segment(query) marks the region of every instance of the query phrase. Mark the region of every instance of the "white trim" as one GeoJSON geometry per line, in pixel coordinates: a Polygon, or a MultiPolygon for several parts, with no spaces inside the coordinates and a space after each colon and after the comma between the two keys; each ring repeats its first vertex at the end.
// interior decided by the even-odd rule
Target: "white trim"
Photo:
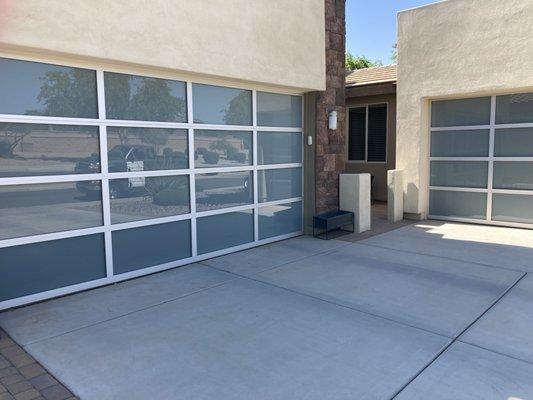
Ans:
{"type": "MultiPolygon", "coordinates": [[[[487,194],[486,205],[486,215],[484,220],[429,215],[428,218],[471,223],[527,228],[531,229],[533,224],[498,221],[492,220],[493,194],[503,194],[524,195],[533,196],[533,190],[513,189],[498,189],[493,187],[494,175],[494,164],[498,162],[529,162],[533,161],[533,157],[498,157],[494,155],[495,149],[495,134],[498,129],[521,128],[533,128],[533,123],[501,124],[496,123],[497,94],[490,96],[490,120],[488,125],[457,126],[449,127],[429,127],[429,150],[431,153],[431,146],[432,132],[447,131],[480,130],[488,131],[489,135],[489,147],[488,156],[478,157],[432,157],[430,152],[429,162],[430,164],[429,169],[431,175],[431,161],[446,161],[455,162],[460,161],[479,162],[483,162],[487,163],[487,188],[446,187],[429,185],[428,196],[431,191],[441,191],[483,193],[487,194]]],[[[430,103],[430,116],[432,102],[438,100],[432,100],[430,103]]]]}
{"type": "Polygon", "coordinates": [[[302,235],[301,231],[291,233],[271,238],[260,240],[229,248],[184,259],[158,265],[104,278],[82,283],[59,288],[0,302],[0,311],[3,310],[28,304],[81,291],[119,282],[146,275],[174,268],[180,266],[193,263],[233,252],[244,250],[266,244],[295,237],[302,235]]]}
{"type": "Polygon", "coordinates": [[[346,139],[347,146],[346,147],[346,162],[349,164],[366,164],[383,165],[388,163],[389,139],[389,101],[384,101],[378,102],[367,103],[355,105],[351,105],[347,107],[346,139]],[[381,105],[386,105],[386,132],[385,155],[385,161],[368,161],[368,133],[369,125],[368,127],[369,109],[370,106],[378,106],[381,105]],[[355,109],[358,108],[365,108],[365,160],[355,160],[349,159],[349,147],[350,133],[349,129],[350,121],[349,114],[351,109],[355,109]]]}

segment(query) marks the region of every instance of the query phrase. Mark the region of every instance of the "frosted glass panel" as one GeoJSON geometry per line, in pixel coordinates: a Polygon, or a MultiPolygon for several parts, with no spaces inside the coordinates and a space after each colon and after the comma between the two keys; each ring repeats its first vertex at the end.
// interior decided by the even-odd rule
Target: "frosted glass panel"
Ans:
{"type": "Polygon", "coordinates": [[[103,234],[97,234],[9,247],[0,249],[0,301],[6,300],[45,291],[106,277],[104,241],[103,234]]]}
{"type": "Polygon", "coordinates": [[[292,168],[288,169],[278,169],[258,171],[258,186],[259,201],[264,202],[299,197],[302,195],[302,172],[301,168],[292,168]]]}
{"type": "Polygon", "coordinates": [[[113,263],[115,273],[122,273],[165,263],[190,257],[191,253],[190,220],[181,221],[116,231],[112,233],[113,253],[113,263]]]}
{"type": "Polygon", "coordinates": [[[198,130],[194,130],[194,146],[195,168],[202,168],[225,167],[252,165],[252,132],[244,131],[199,130],[198,130]]]}
{"type": "Polygon", "coordinates": [[[257,92],[257,118],[259,126],[286,127],[302,127],[302,96],[296,96],[261,92],[257,92]]]}
{"type": "Polygon", "coordinates": [[[270,164],[295,163],[300,163],[302,160],[302,134],[298,132],[258,132],[258,147],[257,151],[258,161],[259,165],[270,164]]]}
{"type": "Polygon", "coordinates": [[[196,194],[196,207],[197,211],[205,211],[229,207],[234,207],[253,203],[253,172],[248,171],[236,172],[205,174],[199,174],[195,175],[196,194]]]}
{"type": "Polygon", "coordinates": [[[495,142],[494,155],[497,157],[533,157],[533,128],[512,128],[508,129],[496,129],[495,134],[495,142]]]}
{"type": "Polygon", "coordinates": [[[488,125],[490,122],[490,97],[482,97],[478,98],[462,99],[455,100],[435,101],[431,103],[431,127],[459,126],[482,125],[488,125]]]}
{"type": "Polygon", "coordinates": [[[529,195],[505,194],[493,194],[492,211],[492,219],[495,221],[515,222],[522,223],[533,223],[533,196],[529,195]]]}
{"type": "Polygon", "coordinates": [[[241,125],[252,125],[252,92],[248,90],[200,84],[193,84],[193,111],[195,123],[214,124],[241,125]]]}
{"type": "Polygon", "coordinates": [[[499,189],[529,190],[533,190],[533,162],[495,162],[493,174],[494,180],[493,187],[499,189]]]}
{"type": "Polygon", "coordinates": [[[259,239],[263,239],[275,236],[301,231],[302,229],[302,202],[294,202],[292,203],[288,203],[269,206],[259,208],[259,239]]]}
{"type": "Polygon", "coordinates": [[[199,218],[197,220],[198,250],[198,254],[203,254],[251,242],[254,240],[254,219],[252,210],[244,210],[246,211],[235,212],[199,218]]]}
{"type": "Polygon", "coordinates": [[[533,123],[533,93],[523,93],[521,94],[516,94],[497,96],[496,101],[496,124],[513,123],[533,123]]]}
{"type": "Polygon", "coordinates": [[[475,188],[487,188],[488,166],[488,162],[454,161],[431,161],[431,176],[430,181],[432,186],[468,187],[475,188]]]}
{"type": "Polygon", "coordinates": [[[455,217],[477,219],[486,219],[487,193],[475,193],[450,191],[430,190],[430,215],[437,216],[455,217]]]}
{"type": "Polygon", "coordinates": [[[431,157],[487,157],[489,154],[489,130],[462,130],[458,131],[435,131],[431,133],[431,157]]]}

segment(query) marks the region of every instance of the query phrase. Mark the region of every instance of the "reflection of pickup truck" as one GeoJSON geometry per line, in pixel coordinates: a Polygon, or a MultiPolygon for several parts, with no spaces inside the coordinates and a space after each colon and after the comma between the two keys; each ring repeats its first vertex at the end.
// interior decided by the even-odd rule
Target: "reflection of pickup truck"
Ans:
{"type": "MultiPolygon", "coordinates": [[[[184,153],[173,151],[169,148],[164,149],[162,157],[155,154],[153,147],[140,145],[115,145],[108,153],[108,172],[132,172],[171,169],[178,169],[187,168],[187,159],[184,153]]],[[[123,197],[145,191],[144,184],[144,178],[111,179],[109,189],[111,198],[123,197]]],[[[76,164],[75,169],[76,173],[100,173],[100,161],[98,155],[95,154],[90,157],[76,164]]],[[[94,181],[83,181],[77,182],[77,189],[81,192],[88,196],[99,194],[100,188],[100,181],[96,180],[94,181]]]]}

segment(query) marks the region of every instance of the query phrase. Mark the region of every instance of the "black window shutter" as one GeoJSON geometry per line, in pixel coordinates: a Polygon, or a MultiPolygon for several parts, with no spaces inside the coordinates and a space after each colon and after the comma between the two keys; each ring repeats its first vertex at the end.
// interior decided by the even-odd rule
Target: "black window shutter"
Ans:
{"type": "Polygon", "coordinates": [[[368,108],[369,112],[368,119],[368,162],[386,162],[387,132],[387,105],[373,105],[368,108]]]}
{"type": "Polygon", "coordinates": [[[353,108],[349,109],[349,129],[348,152],[348,160],[365,161],[366,132],[366,108],[362,107],[360,108],[353,108]]]}

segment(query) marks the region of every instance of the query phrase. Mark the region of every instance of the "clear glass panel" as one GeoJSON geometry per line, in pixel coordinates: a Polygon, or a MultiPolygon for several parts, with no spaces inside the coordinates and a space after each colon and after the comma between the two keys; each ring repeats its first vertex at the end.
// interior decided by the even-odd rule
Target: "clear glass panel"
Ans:
{"type": "Polygon", "coordinates": [[[349,160],[356,161],[366,161],[366,107],[361,107],[357,108],[349,108],[349,122],[348,155],[349,160]]]}
{"type": "Polygon", "coordinates": [[[297,163],[302,163],[302,134],[298,132],[258,132],[258,147],[257,152],[258,162],[260,165],[269,164],[297,163]]]}
{"type": "Polygon", "coordinates": [[[104,241],[104,234],[97,234],[42,242],[4,248],[0,248],[0,301],[7,300],[33,294],[106,277],[104,241]]]}
{"type": "Polygon", "coordinates": [[[533,157],[533,128],[512,128],[510,129],[496,129],[495,134],[494,155],[497,157],[533,157]]]}
{"type": "Polygon", "coordinates": [[[450,191],[430,190],[430,215],[437,216],[457,217],[461,218],[482,219],[486,219],[487,193],[475,193],[450,191]]]}
{"type": "Polygon", "coordinates": [[[199,218],[197,220],[198,254],[203,254],[251,242],[254,240],[254,225],[253,210],[243,210],[245,211],[234,212],[199,218]]]}
{"type": "Polygon", "coordinates": [[[265,202],[298,197],[302,196],[302,168],[290,168],[288,169],[284,169],[262,170],[258,171],[258,194],[260,202],[265,202]]]}
{"type": "Polygon", "coordinates": [[[248,171],[236,172],[205,174],[199,174],[195,176],[196,194],[196,207],[197,211],[204,211],[223,208],[239,206],[253,203],[253,172],[248,171]]]}
{"type": "Polygon", "coordinates": [[[112,232],[113,264],[115,274],[119,274],[144,268],[158,265],[190,257],[191,257],[191,243],[190,220],[181,221],[116,231],[112,232]]]}
{"type": "Polygon", "coordinates": [[[259,208],[259,239],[263,239],[290,233],[297,232],[302,230],[302,202],[294,202],[292,203],[288,203],[263,207],[259,208]]]}
{"type": "Polygon", "coordinates": [[[490,109],[491,97],[480,97],[478,98],[473,98],[453,100],[435,101],[431,102],[431,126],[436,127],[457,126],[488,125],[490,122],[490,109]]]}
{"type": "Polygon", "coordinates": [[[496,98],[496,124],[515,123],[533,123],[533,93],[523,93],[521,94],[517,94],[498,96],[496,98]]]}
{"type": "Polygon", "coordinates": [[[387,104],[382,105],[372,105],[368,107],[368,138],[367,161],[370,162],[385,162],[387,158],[387,104]]]}
{"type": "Polygon", "coordinates": [[[489,157],[489,130],[460,130],[458,131],[437,131],[431,132],[431,157],[489,157]]]}
{"type": "Polygon", "coordinates": [[[188,168],[188,151],[187,130],[181,129],[141,128],[107,127],[108,160],[109,172],[131,172],[160,170],[183,169],[188,168]]]}
{"type": "Polygon", "coordinates": [[[193,84],[193,106],[194,122],[197,123],[225,125],[252,125],[252,92],[247,90],[200,84],[193,84]]]}
{"type": "Polygon", "coordinates": [[[97,106],[96,75],[94,70],[85,69],[33,62],[0,58],[0,94],[0,113],[5,114],[31,115],[80,118],[98,118],[97,106]]]}
{"type": "Polygon", "coordinates": [[[257,92],[257,122],[259,126],[286,127],[302,127],[302,97],[289,95],[261,92],[257,92]]]}
{"type": "Polygon", "coordinates": [[[431,161],[431,172],[430,185],[435,186],[441,186],[479,188],[487,188],[488,172],[488,162],[464,161],[431,161]]]}
{"type": "Polygon", "coordinates": [[[99,134],[98,127],[61,125],[13,123],[0,123],[0,177],[8,177],[31,176],[100,173],[99,141],[99,134]]]}
{"type": "MultiPolygon", "coordinates": [[[[531,190],[533,190],[533,162],[523,162],[520,161],[516,162],[494,162],[493,179],[493,187],[497,189],[531,190]]],[[[531,199],[533,202],[533,197],[531,199]]]]}
{"type": "Polygon", "coordinates": [[[78,182],[50,183],[23,185],[0,186],[0,239],[4,239],[99,226],[102,225],[102,206],[100,181],[82,181],[78,182]]]}
{"type": "Polygon", "coordinates": [[[533,224],[533,196],[529,195],[507,194],[493,194],[492,209],[492,220],[497,221],[512,222],[533,224]]]}
{"type": "Polygon", "coordinates": [[[195,168],[219,167],[250,165],[252,164],[252,132],[209,130],[194,130],[194,137],[195,159],[195,168]]]}
{"type": "Polygon", "coordinates": [[[121,179],[113,179],[109,181],[109,185],[111,212],[111,220],[114,224],[119,223],[177,215],[189,213],[190,209],[189,204],[190,200],[189,196],[189,175],[181,176],[143,177],[136,177],[121,179]]]}
{"type": "Polygon", "coordinates": [[[150,77],[146,77],[116,73],[104,72],[105,85],[106,117],[109,119],[155,121],[164,122],[187,122],[186,87],[185,82],[150,77]]]}

